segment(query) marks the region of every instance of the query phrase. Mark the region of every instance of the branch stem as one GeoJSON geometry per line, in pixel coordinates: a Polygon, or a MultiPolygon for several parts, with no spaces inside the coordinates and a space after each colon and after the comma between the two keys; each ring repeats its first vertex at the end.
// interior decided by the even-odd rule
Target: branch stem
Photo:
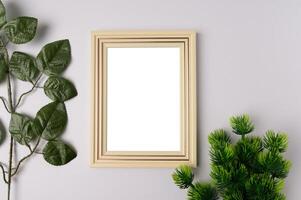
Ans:
{"type": "Polygon", "coordinates": [[[12,113],[11,112],[8,107],[6,103],[6,99],[4,97],[0,96],[0,98],[4,106],[8,113],[12,113]]]}
{"type": "Polygon", "coordinates": [[[14,141],[12,135],[10,138],[10,143],[9,158],[9,162],[8,177],[8,190],[7,199],[10,200],[11,183],[12,175],[12,167],[13,151],[13,147],[14,141]]]}
{"type": "Polygon", "coordinates": [[[41,137],[39,136],[37,141],[33,149],[29,151],[31,152],[30,153],[22,158],[18,163],[14,171],[11,175],[12,176],[16,175],[22,163],[23,162],[34,154],[39,144],[41,137]]]}
{"type": "Polygon", "coordinates": [[[38,82],[42,76],[42,73],[41,73],[33,84],[32,88],[26,92],[25,92],[22,94],[21,95],[18,100],[15,106],[15,108],[17,108],[21,102],[22,98],[26,95],[32,92],[36,87],[38,82]]]}
{"type": "Polygon", "coordinates": [[[8,182],[6,178],[5,173],[7,173],[5,170],[3,165],[1,164],[0,163],[0,167],[2,171],[3,177],[4,182],[7,184],[8,182]]]}
{"type": "MultiPolygon", "coordinates": [[[[7,199],[10,200],[11,183],[12,173],[12,168],[13,150],[14,140],[12,136],[10,136],[10,140],[9,157],[8,175],[8,184],[7,199]]],[[[15,107],[13,105],[12,95],[11,82],[10,74],[8,71],[7,77],[8,83],[7,87],[8,91],[8,98],[9,108],[11,112],[11,114],[15,112],[15,107]]]]}

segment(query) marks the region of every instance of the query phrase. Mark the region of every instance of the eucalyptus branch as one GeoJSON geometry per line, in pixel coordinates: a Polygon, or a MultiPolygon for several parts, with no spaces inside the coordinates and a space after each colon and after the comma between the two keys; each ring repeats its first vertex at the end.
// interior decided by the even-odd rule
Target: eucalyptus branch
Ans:
{"type": "Polygon", "coordinates": [[[42,154],[45,161],[52,165],[59,166],[67,164],[77,156],[76,151],[69,145],[57,137],[64,132],[68,120],[65,102],[73,97],[77,96],[77,91],[73,83],[61,76],[62,72],[67,68],[71,60],[71,47],[68,39],[58,40],[44,45],[37,56],[32,56],[26,53],[15,51],[10,55],[5,46],[9,42],[16,44],[24,44],[32,40],[36,33],[38,23],[38,19],[31,17],[25,17],[21,16],[10,21],[6,21],[6,10],[2,0],[0,0],[0,24],[3,37],[7,40],[1,45],[0,54],[0,82],[6,78],[7,82],[7,98],[0,96],[0,98],[5,108],[10,115],[9,129],[10,135],[8,159],[8,164],[6,165],[0,162],[0,168],[2,171],[4,181],[7,185],[7,200],[11,199],[12,177],[19,174],[19,170],[26,160],[34,154],[42,154]],[[16,111],[25,97],[36,89],[46,87],[45,95],[52,101],[38,110],[34,119],[16,111]],[[14,88],[11,82],[11,76],[22,81],[29,82],[31,88],[18,96],[14,95],[14,88]],[[14,164],[17,164],[13,167],[15,155],[15,143],[24,144],[24,140],[14,135],[21,135],[26,136],[24,145],[29,151],[14,164]],[[34,133],[32,130],[38,127],[42,134],[45,129],[47,132],[43,138],[47,142],[45,146],[42,150],[36,148],[40,145],[41,135],[31,144],[31,142],[34,138],[34,133]],[[41,84],[41,77],[44,75],[48,76],[45,86],[41,84]],[[11,32],[11,26],[19,28],[11,32]],[[10,68],[15,70],[7,70],[8,63],[10,68]],[[58,157],[63,159],[53,159],[53,157],[58,157]],[[36,119],[37,123],[31,123],[36,119]],[[36,73],[40,73],[37,78],[36,73]],[[29,129],[28,125],[32,126],[29,129]]]}
{"type": "Polygon", "coordinates": [[[16,105],[15,106],[16,109],[19,105],[21,101],[24,96],[30,93],[35,89],[38,82],[42,76],[43,75],[42,72],[33,84],[32,88],[26,92],[25,92],[22,94],[21,95],[18,100],[16,105]]]}
{"type": "Polygon", "coordinates": [[[15,176],[13,175],[17,174],[18,171],[22,163],[23,162],[33,155],[34,152],[35,154],[35,151],[38,146],[40,142],[41,136],[39,136],[37,141],[33,149],[31,150],[29,154],[23,157],[18,163],[14,171],[11,175],[11,176],[15,176]]]}
{"type": "Polygon", "coordinates": [[[8,182],[6,178],[5,173],[7,173],[5,170],[3,165],[1,164],[0,163],[0,167],[2,171],[3,177],[4,182],[7,184],[8,182]]]}
{"type": "Polygon", "coordinates": [[[11,112],[8,108],[6,101],[7,103],[7,101],[4,97],[0,96],[1,101],[2,101],[4,106],[8,113],[12,113],[11,112]]]}

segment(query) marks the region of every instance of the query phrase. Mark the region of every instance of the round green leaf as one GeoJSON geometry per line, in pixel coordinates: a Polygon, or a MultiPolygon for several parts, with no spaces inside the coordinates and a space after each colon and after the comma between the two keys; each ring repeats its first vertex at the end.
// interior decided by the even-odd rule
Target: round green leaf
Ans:
{"type": "Polygon", "coordinates": [[[2,41],[1,39],[0,41],[0,81],[4,79],[8,70],[8,54],[7,50],[2,41]]]}
{"type": "Polygon", "coordinates": [[[46,161],[50,164],[57,166],[64,165],[66,164],[75,158],[77,155],[73,148],[61,141],[57,141],[49,141],[43,150],[43,156],[46,161]]]}
{"type": "Polygon", "coordinates": [[[20,52],[14,52],[11,58],[9,65],[9,71],[15,76],[19,79],[23,81],[28,81],[32,82],[36,76],[37,76],[39,71],[38,70],[35,65],[35,60],[30,55],[20,52]]]}
{"type": "Polygon", "coordinates": [[[55,139],[62,134],[66,126],[67,122],[67,115],[64,103],[58,102],[53,102],[48,104],[39,110],[34,121],[34,124],[37,129],[37,132],[42,135],[41,136],[43,139],[48,140],[53,140],[55,139]]]}
{"type": "Polygon", "coordinates": [[[51,99],[55,101],[65,101],[77,96],[77,91],[73,84],[69,81],[63,78],[55,76],[50,76],[44,85],[44,91],[47,96],[51,99]]]}
{"type": "Polygon", "coordinates": [[[31,119],[26,116],[16,113],[15,113],[11,115],[11,118],[9,126],[9,131],[14,139],[19,143],[24,145],[24,144],[28,143],[27,144],[34,139],[36,135],[35,135],[32,127],[33,123],[31,119]]]}
{"type": "Polygon", "coordinates": [[[7,67],[7,65],[4,59],[3,60],[3,56],[0,55],[0,81],[2,81],[5,77],[8,70],[7,67]]]}
{"type": "Polygon", "coordinates": [[[6,136],[4,131],[2,130],[4,129],[0,129],[0,145],[2,145],[5,140],[6,136]]]}
{"type": "Polygon", "coordinates": [[[1,59],[3,59],[6,61],[4,62],[8,64],[9,60],[8,62],[9,59],[8,52],[6,48],[4,43],[0,37],[0,55],[4,57],[1,59]]]}
{"type": "Polygon", "coordinates": [[[3,144],[5,140],[7,135],[6,134],[6,130],[3,123],[0,121],[0,145],[2,145],[3,144]]]}
{"type": "Polygon", "coordinates": [[[36,33],[37,25],[38,21],[37,19],[32,17],[28,17],[24,16],[25,17],[19,17],[5,24],[3,28],[4,28],[4,31],[10,41],[16,44],[22,44],[31,41],[34,37],[36,33]]]}
{"type": "Polygon", "coordinates": [[[70,45],[69,40],[65,39],[66,40],[61,40],[50,43],[44,46],[40,52],[39,53],[36,60],[39,70],[47,75],[55,75],[59,74],[64,71],[70,62],[71,60],[71,49],[70,45]]]}
{"type": "Polygon", "coordinates": [[[2,27],[6,22],[6,11],[5,7],[2,2],[1,0],[0,1],[0,27],[2,27]]]}

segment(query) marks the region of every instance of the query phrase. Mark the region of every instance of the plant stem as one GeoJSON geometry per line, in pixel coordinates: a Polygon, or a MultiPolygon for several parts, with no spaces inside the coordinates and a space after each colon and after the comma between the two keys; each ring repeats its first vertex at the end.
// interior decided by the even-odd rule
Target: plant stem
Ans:
{"type": "MultiPolygon", "coordinates": [[[[27,156],[23,157],[18,163],[16,168],[15,168],[13,173],[12,169],[13,170],[12,166],[13,154],[14,139],[11,135],[10,138],[10,144],[9,157],[8,176],[7,185],[8,183],[7,200],[10,200],[11,186],[11,182],[12,178],[17,172],[22,163],[23,162],[27,159],[32,156],[38,146],[40,141],[40,137],[39,137],[37,142],[33,149],[31,149],[30,145],[27,144],[28,149],[29,147],[30,152],[27,156]]],[[[12,114],[15,113],[16,108],[18,107],[23,97],[33,91],[35,88],[42,75],[42,74],[38,77],[30,90],[22,94],[19,98],[15,106],[13,103],[12,92],[10,74],[8,71],[7,80],[8,78],[8,83],[7,87],[8,91],[8,105],[9,109],[7,109],[8,112],[12,114]]],[[[3,100],[4,105],[6,105],[4,100],[1,98],[2,102],[3,100]]],[[[4,174],[4,180],[6,180],[5,176],[5,172],[3,172],[4,174]]]]}
{"type": "MultiPolygon", "coordinates": [[[[12,136],[10,136],[10,142],[9,159],[8,177],[8,187],[7,196],[7,200],[10,200],[11,182],[12,174],[12,166],[13,152],[13,148],[14,140],[12,136]]],[[[8,99],[9,107],[12,115],[15,111],[13,104],[12,95],[11,85],[10,74],[9,71],[7,76],[8,83],[7,87],[8,91],[8,99]]]]}
{"type": "Polygon", "coordinates": [[[0,164],[0,167],[2,171],[3,177],[4,182],[7,184],[8,182],[6,178],[5,173],[7,173],[4,168],[2,164],[0,164]]]}
{"type": "Polygon", "coordinates": [[[21,102],[22,98],[26,95],[32,92],[36,87],[38,82],[42,76],[44,74],[41,73],[33,84],[32,88],[28,91],[22,94],[21,95],[18,100],[15,106],[15,108],[17,108],[21,102]]]}
{"type": "Polygon", "coordinates": [[[1,101],[2,101],[4,106],[8,113],[11,113],[6,104],[6,99],[4,97],[0,96],[1,101]]]}
{"type": "Polygon", "coordinates": [[[13,150],[13,146],[14,140],[13,142],[13,138],[11,135],[10,140],[10,145],[9,158],[9,162],[8,177],[8,190],[7,199],[10,200],[11,183],[12,173],[12,164],[13,150]]]}
{"type": "Polygon", "coordinates": [[[40,142],[41,137],[40,135],[33,149],[29,151],[31,152],[30,153],[21,159],[18,163],[14,171],[11,175],[11,176],[15,176],[13,175],[17,174],[18,170],[22,163],[23,162],[34,154],[40,142]]]}

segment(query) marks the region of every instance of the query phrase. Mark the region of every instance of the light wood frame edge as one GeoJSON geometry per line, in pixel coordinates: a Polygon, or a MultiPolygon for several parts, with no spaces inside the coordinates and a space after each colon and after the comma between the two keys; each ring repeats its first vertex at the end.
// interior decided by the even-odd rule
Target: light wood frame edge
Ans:
{"type": "Polygon", "coordinates": [[[92,129],[91,146],[91,153],[90,166],[93,167],[176,167],[181,164],[186,164],[196,168],[197,164],[197,135],[196,131],[197,125],[197,111],[196,78],[196,32],[192,31],[117,31],[92,31],[91,36],[92,40],[91,41],[92,51],[91,49],[92,59],[92,77],[91,81],[92,87],[92,95],[91,93],[92,101],[91,109],[92,117],[91,124],[92,129]],[[138,36],[141,38],[159,37],[176,38],[180,35],[189,38],[189,45],[188,49],[189,53],[189,77],[188,81],[189,99],[189,122],[188,126],[190,127],[189,134],[189,158],[180,158],[177,160],[168,159],[164,160],[118,160],[100,161],[96,159],[96,153],[95,149],[96,147],[95,132],[96,124],[98,121],[98,113],[95,113],[95,109],[99,109],[98,108],[95,101],[95,97],[97,88],[95,88],[96,74],[97,70],[95,66],[98,62],[96,53],[96,49],[98,44],[96,42],[99,35],[105,38],[120,37],[124,38],[138,36]]]}

